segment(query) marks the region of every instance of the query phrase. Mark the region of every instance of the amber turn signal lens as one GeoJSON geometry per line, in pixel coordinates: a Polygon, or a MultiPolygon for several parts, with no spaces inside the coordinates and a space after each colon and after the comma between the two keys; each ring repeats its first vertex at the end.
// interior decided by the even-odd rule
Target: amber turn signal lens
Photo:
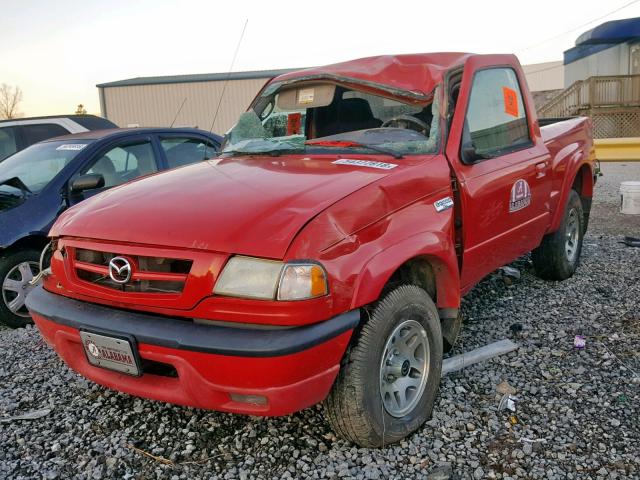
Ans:
{"type": "Polygon", "coordinates": [[[283,271],[278,291],[278,299],[286,301],[289,300],[302,300],[326,295],[328,291],[326,274],[323,268],[317,264],[287,264],[283,271]]]}

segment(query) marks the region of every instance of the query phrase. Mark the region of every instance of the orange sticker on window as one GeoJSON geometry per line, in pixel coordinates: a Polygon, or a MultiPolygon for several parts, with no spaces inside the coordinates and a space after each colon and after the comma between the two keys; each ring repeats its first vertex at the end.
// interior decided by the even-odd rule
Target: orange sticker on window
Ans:
{"type": "Polygon", "coordinates": [[[301,113],[297,112],[289,114],[287,118],[287,135],[295,135],[300,134],[301,128],[301,119],[302,121],[301,113]]]}
{"type": "Polygon", "coordinates": [[[504,104],[505,113],[512,116],[517,117],[519,116],[518,107],[518,102],[517,95],[516,91],[510,88],[506,87],[502,87],[503,92],[504,104]]]}

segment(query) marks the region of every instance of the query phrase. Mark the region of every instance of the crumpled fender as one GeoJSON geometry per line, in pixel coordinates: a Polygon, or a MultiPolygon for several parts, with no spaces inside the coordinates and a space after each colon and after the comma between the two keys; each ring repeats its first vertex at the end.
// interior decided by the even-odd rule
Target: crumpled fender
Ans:
{"type": "Polygon", "coordinates": [[[457,258],[455,254],[455,247],[451,238],[451,233],[439,232],[421,232],[405,239],[383,250],[368,261],[358,278],[355,288],[352,303],[352,308],[356,308],[372,302],[379,298],[383,288],[393,274],[402,265],[413,258],[423,258],[430,262],[433,269],[436,281],[437,297],[437,304],[439,308],[458,308],[460,304],[460,281],[457,258]]]}

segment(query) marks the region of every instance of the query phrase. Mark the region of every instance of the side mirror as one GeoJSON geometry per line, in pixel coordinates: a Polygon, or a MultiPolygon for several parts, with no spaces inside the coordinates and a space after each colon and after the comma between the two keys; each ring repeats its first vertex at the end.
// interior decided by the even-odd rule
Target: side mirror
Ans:
{"type": "Polygon", "coordinates": [[[478,155],[474,146],[473,143],[468,143],[462,146],[461,152],[463,159],[466,163],[472,163],[478,159],[478,155]]]}
{"type": "Polygon", "coordinates": [[[86,174],[78,177],[73,180],[70,184],[70,189],[71,193],[79,193],[83,191],[92,189],[101,188],[105,186],[105,180],[102,174],[86,174]]]}
{"type": "Polygon", "coordinates": [[[473,163],[479,160],[483,160],[485,159],[492,158],[491,156],[483,153],[478,153],[475,147],[471,141],[470,143],[464,144],[461,149],[461,154],[463,162],[468,164],[473,163]]]}

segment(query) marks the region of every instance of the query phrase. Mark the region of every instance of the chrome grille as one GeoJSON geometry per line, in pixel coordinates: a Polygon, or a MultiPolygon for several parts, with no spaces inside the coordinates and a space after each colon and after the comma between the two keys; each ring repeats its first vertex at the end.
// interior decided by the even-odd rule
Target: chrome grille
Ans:
{"type": "Polygon", "coordinates": [[[109,277],[109,263],[114,257],[122,255],[115,253],[79,248],[75,248],[73,266],[77,277],[82,281],[108,288],[125,292],[140,293],[157,293],[174,294],[182,292],[193,262],[189,260],[172,258],[131,255],[124,255],[131,263],[133,269],[131,280],[124,284],[117,283],[109,277]]]}

